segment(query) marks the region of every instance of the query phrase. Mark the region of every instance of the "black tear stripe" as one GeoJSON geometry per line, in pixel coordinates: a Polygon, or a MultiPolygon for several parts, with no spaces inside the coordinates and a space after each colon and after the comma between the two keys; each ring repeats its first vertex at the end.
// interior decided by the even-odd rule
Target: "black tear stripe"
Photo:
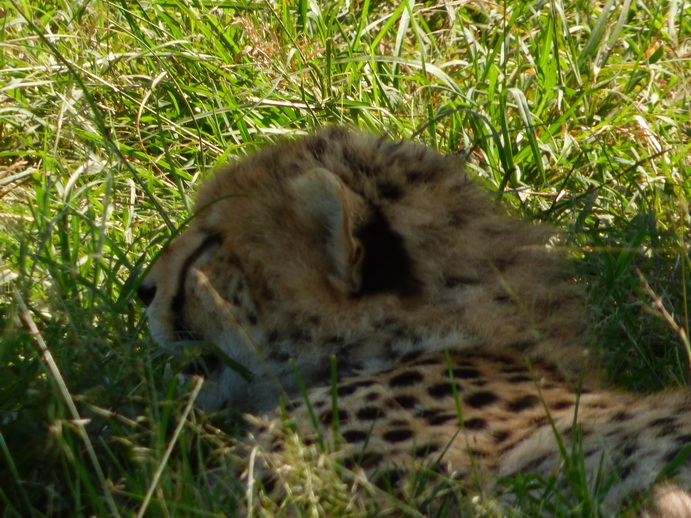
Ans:
{"type": "Polygon", "coordinates": [[[187,257],[179,273],[177,290],[172,300],[171,307],[171,311],[173,315],[174,330],[182,340],[189,339],[194,339],[194,337],[186,328],[184,320],[184,309],[186,302],[185,282],[190,268],[202,254],[211,247],[221,243],[223,240],[221,234],[212,234],[205,238],[203,242],[187,257]]]}
{"type": "Polygon", "coordinates": [[[362,274],[362,285],[358,295],[364,295],[391,292],[406,296],[413,296],[419,294],[419,283],[415,277],[411,258],[406,250],[403,238],[393,230],[379,208],[375,206],[373,210],[373,216],[364,226],[357,230],[356,235],[362,243],[365,251],[362,274]]]}

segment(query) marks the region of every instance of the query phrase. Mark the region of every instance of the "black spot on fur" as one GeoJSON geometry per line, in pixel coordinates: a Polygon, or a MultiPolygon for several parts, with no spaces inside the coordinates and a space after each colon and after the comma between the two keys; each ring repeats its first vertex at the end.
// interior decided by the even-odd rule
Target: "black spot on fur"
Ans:
{"type": "MultiPolygon", "coordinates": [[[[691,434],[686,434],[676,438],[675,442],[677,446],[676,448],[664,455],[663,460],[666,464],[667,463],[674,461],[678,455],[690,445],[691,445],[691,434]]],[[[687,450],[685,459],[682,459],[687,463],[691,461],[691,457],[687,450]]]]}
{"type": "Polygon", "coordinates": [[[522,374],[518,374],[520,375],[515,375],[508,378],[508,381],[512,383],[520,383],[532,381],[532,378],[528,375],[522,374]]]}
{"type": "Polygon", "coordinates": [[[403,408],[408,409],[414,408],[418,403],[418,399],[411,395],[400,395],[393,398],[397,405],[403,408]]]}
{"type": "Polygon", "coordinates": [[[356,417],[361,420],[375,420],[381,413],[381,409],[378,407],[368,406],[362,408],[356,412],[356,417]]]}
{"type": "Polygon", "coordinates": [[[324,131],[325,136],[326,134],[326,139],[335,141],[346,142],[350,140],[351,132],[343,127],[337,126],[328,126],[324,131]]]}
{"type": "Polygon", "coordinates": [[[517,362],[516,361],[515,357],[507,355],[501,354],[490,354],[492,355],[487,355],[488,358],[500,363],[508,364],[513,365],[517,362]]]}
{"type": "Polygon", "coordinates": [[[499,400],[498,396],[491,392],[487,391],[481,391],[468,395],[464,400],[468,405],[474,408],[482,408],[492,404],[499,400]]]}
{"type": "Polygon", "coordinates": [[[475,449],[469,449],[468,452],[470,455],[476,458],[483,458],[487,456],[487,452],[481,450],[475,449]]]}
{"type": "Polygon", "coordinates": [[[431,443],[421,447],[416,447],[413,452],[413,456],[417,458],[424,458],[440,450],[440,448],[437,444],[431,443]]]}
{"type": "Polygon", "coordinates": [[[380,196],[386,199],[394,201],[400,199],[403,195],[404,192],[401,186],[390,182],[380,182],[377,186],[380,196]]]}
{"type": "Polygon", "coordinates": [[[659,437],[665,437],[673,434],[676,430],[678,426],[678,422],[676,417],[669,416],[671,417],[664,417],[653,420],[650,424],[651,427],[660,428],[655,436],[659,437]]]}
{"type": "Polygon", "coordinates": [[[290,353],[289,355],[286,351],[282,351],[279,349],[275,349],[269,353],[269,358],[276,361],[282,362],[286,362],[291,359],[290,358],[290,353]]]}
{"type": "Polygon", "coordinates": [[[683,446],[691,444],[691,434],[685,434],[680,436],[675,439],[676,443],[681,445],[683,446]]]}
{"type": "Polygon", "coordinates": [[[507,404],[507,409],[512,412],[519,412],[524,410],[529,409],[535,406],[539,403],[539,399],[536,396],[530,395],[515,400],[507,404]]]}
{"type": "MultiPolygon", "coordinates": [[[[558,431],[560,435],[565,436],[573,435],[574,431],[573,423],[562,427],[558,431]]],[[[581,437],[586,437],[592,434],[592,430],[585,428],[580,430],[581,437]]]]}
{"type": "Polygon", "coordinates": [[[344,468],[352,471],[358,464],[357,459],[358,461],[357,457],[353,456],[347,456],[349,457],[345,457],[341,460],[341,464],[344,468]]]}
{"type": "Polygon", "coordinates": [[[407,179],[411,183],[417,183],[425,180],[427,175],[423,172],[417,169],[412,169],[407,171],[406,172],[407,179]]]}
{"type": "Polygon", "coordinates": [[[615,427],[617,428],[612,429],[605,433],[605,436],[608,437],[613,437],[622,434],[622,431],[620,427],[615,427]]]}
{"type": "Polygon", "coordinates": [[[444,410],[439,408],[422,408],[415,413],[416,416],[426,419],[430,418],[429,417],[441,414],[444,410]]]}
{"type": "Polygon", "coordinates": [[[498,444],[505,441],[506,440],[510,437],[511,437],[511,432],[507,430],[498,430],[500,431],[496,431],[492,434],[494,439],[495,443],[498,444]]]}
{"type": "Polygon", "coordinates": [[[636,451],[637,445],[635,442],[630,442],[625,444],[621,451],[623,457],[627,458],[629,457],[636,451]]]}
{"type": "Polygon", "coordinates": [[[419,371],[410,370],[397,375],[391,378],[389,382],[389,386],[393,388],[396,387],[401,387],[414,385],[421,382],[423,380],[423,376],[419,371]]]}
{"type": "Polygon", "coordinates": [[[347,396],[352,394],[356,391],[358,387],[357,384],[353,383],[354,384],[346,384],[338,386],[337,391],[338,396],[340,397],[347,396]]]}
{"type": "Polygon", "coordinates": [[[373,176],[378,171],[373,168],[374,164],[370,157],[364,156],[361,149],[350,146],[342,146],[340,149],[344,160],[352,171],[358,175],[369,177],[373,176]]]}
{"type": "Polygon", "coordinates": [[[464,422],[465,428],[469,430],[481,430],[486,427],[487,423],[484,419],[478,418],[474,418],[468,420],[464,422]]]}
{"type": "Polygon", "coordinates": [[[667,453],[663,456],[663,462],[666,463],[672,462],[677,456],[680,452],[680,448],[671,451],[667,453]]]}
{"type": "Polygon", "coordinates": [[[676,407],[674,412],[671,412],[675,415],[683,415],[689,412],[691,412],[691,402],[684,402],[676,407]]]}
{"type": "Polygon", "coordinates": [[[455,208],[451,209],[448,213],[448,220],[451,225],[458,228],[466,225],[471,219],[471,214],[469,214],[466,207],[459,208],[455,208]]]}
{"type": "Polygon", "coordinates": [[[270,302],[275,300],[276,296],[272,289],[269,285],[264,282],[255,282],[249,287],[249,291],[254,294],[253,301],[256,304],[270,302]]]}
{"type": "Polygon", "coordinates": [[[382,462],[383,458],[381,454],[373,452],[368,451],[363,454],[360,460],[359,465],[365,468],[373,467],[377,465],[382,462]]]}
{"type": "Polygon", "coordinates": [[[561,400],[563,401],[558,401],[550,405],[551,410],[562,410],[571,407],[573,404],[573,402],[566,400],[561,400]]]}
{"type": "Polygon", "coordinates": [[[535,345],[535,342],[528,340],[519,340],[512,343],[508,345],[508,348],[519,352],[523,352],[535,345]]]}
{"type": "MultiPolygon", "coordinates": [[[[333,423],[334,413],[332,410],[326,410],[320,414],[319,419],[323,424],[330,425],[333,423]]],[[[338,409],[337,413],[339,422],[345,422],[348,418],[348,413],[344,410],[338,409]]]]}
{"type": "MultiPolygon", "coordinates": [[[[563,374],[559,367],[551,363],[547,363],[543,361],[537,360],[533,360],[533,367],[539,368],[546,371],[550,374],[556,379],[560,380],[564,379],[563,374]]],[[[585,391],[580,392],[585,394],[585,391]]]]}
{"type": "Polygon", "coordinates": [[[392,155],[398,152],[400,148],[406,146],[408,141],[404,140],[399,141],[391,142],[384,141],[379,144],[387,144],[384,150],[387,154],[392,155]]]}
{"type": "Polygon", "coordinates": [[[376,384],[375,380],[369,379],[364,379],[357,381],[347,384],[350,386],[357,388],[362,388],[369,387],[376,384]]]}
{"type": "Polygon", "coordinates": [[[311,138],[306,141],[307,148],[318,161],[322,163],[324,154],[327,148],[327,144],[325,140],[320,136],[316,136],[311,138]]]}
{"type": "Polygon", "coordinates": [[[399,484],[403,478],[403,472],[399,469],[392,469],[377,477],[375,484],[376,486],[385,491],[388,492],[396,488],[399,484]]]}
{"type": "Polygon", "coordinates": [[[480,377],[481,375],[480,371],[474,368],[466,367],[460,367],[458,368],[454,368],[452,372],[453,372],[454,377],[463,379],[480,377]]]}
{"type": "Polygon", "coordinates": [[[635,463],[628,463],[618,470],[619,477],[620,477],[622,481],[629,477],[631,474],[635,466],[635,463]]]}
{"type": "Polygon", "coordinates": [[[438,425],[443,424],[447,422],[452,419],[456,419],[458,417],[454,414],[447,413],[444,409],[439,408],[435,408],[429,409],[422,409],[418,410],[415,414],[416,416],[426,420],[429,424],[434,425],[438,425]]]}
{"type": "Polygon", "coordinates": [[[601,449],[597,447],[596,448],[592,448],[584,452],[584,458],[586,458],[594,456],[596,454],[601,453],[601,449]]]}
{"type": "Polygon", "coordinates": [[[401,358],[401,362],[404,363],[410,362],[419,358],[423,354],[422,351],[413,351],[403,355],[401,358]]]}
{"type": "Polygon", "coordinates": [[[499,370],[503,373],[510,374],[520,373],[524,373],[526,370],[525,366],[516,365],[511,365],[509,366],[503,367],[499,370]]]}
{"type": "Polygon", "coordinates": [[[515,255],[510,257],[506,257],[496,258],[493,261],[494,266],[495,266],[499,272],[503,272],[507,270],[510,266],[514,264],[516,260],[515,255]]]}
{"type": "Polygon", "coordinates": [[[325,344],[329,346],[337,346],[344,345],[345,341],[344,337],[335,335],[329,337],[325,339],[325,344]]]}
{"type": "Polygon", "coordinates": [[[442,413],[431,415],[426,419],[430,426],[439,426],[457,418],[456,414],[442,413]]]}
{"type": "Polygon", "coordinates": [[[306,320],[311,325],[309,326],[315,327],[320,325],[322,321],[322,317],[319,315],[313,314],[308,316],[306,320]]]}
{"type": "Polygon", "coordinates": [[[612,421],[617,421],[615,422],[621,423],[625,421],[627,421],[633,417],[631,414],[630,414],[625,410],[620,410],[617,413],[612,415],[612,421]]]}
{"type": "MultiPolygon", "coordinates": [[[[441,398],[452,396],[454,392],[454,385],[450,383],[442,383],[431,386],[427,390],[428,394],[433,397],[438,399],[441,398]]],[[[456,392],[460,393],[462,390],[460,386],[456,385],[456,392]]]]}
{"type": "Polygon", "coordinates": [[[544,454],[530,461],[523,466],[520,470],[520,472],[525,474],[538,471],[542,468],[544,468],[544,466],[551,458],[550,454],[544,454]]]}
{"type": "Polygon", "coordinates": [[[408,429],[397,429],[388,431],[383,434],[383,439],[388,442],[393,443],[401,442],[409,439],[413,437],[413,432],[408,429]]]}
{"type": "Polygon", "coordinates": [[[285,410],[289,412],[294,411],[302,407],[302,403],[301,401],[293,400],[295,401],[290,401],[285,404],[285,410]]]}
{"type": "Polygon", "coordinates": [[[351,431],[343,432],[342,435],[344,440],[349,443],[364,442],[368,437],[368,433],[360,430],[349,430],[351,431]]]}
{"type": "Polygon", "coordinates": [[[372,217],[363,227],[357,230],[356,235],[364,246],[365,252],[362,270],[362,284],[359,295],[368,295],[387,292],[396,293],[402,296],[413,296],[419,293],[419,283],[416,278],[411,259],[405,248],[405,244],[402,237],[391,228],[389,223],[384,216],[380,208],[374,207],[372,217]]]}

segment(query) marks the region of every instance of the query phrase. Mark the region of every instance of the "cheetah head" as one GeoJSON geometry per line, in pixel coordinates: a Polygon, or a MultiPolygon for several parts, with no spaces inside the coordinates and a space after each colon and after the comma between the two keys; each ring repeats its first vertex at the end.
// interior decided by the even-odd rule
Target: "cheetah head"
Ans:
{"type": "Polygon", "coordinates": [[[159,343],[169,344],[191,339],[214,345],[231,361],[246,368],[250,375],[244,377],[223,361],[207,380],[206,407],[213,408],[223,404],[261,409],[273,406],[282,392],[294,393],[299,385],[293,370],[297,369],[306,385],[329,382],[333,356],[340,375],[389,368],[398,356],[414,350],[480,346],[485,332],[496,333],[507,310],[499,302],[484,308],[495,316],[474,329],[468,316],[482,296],[500,298],[495,292],[506,290],[506,281],[496,281],[497,264],[506,270],[519,253],[519,244],[540,242],[544,234],[512,226],[472,184],[456,159],[446,158],[426,147],[406,141],[396,143],[332,127],[308,137],[272,147],[215,173],[200,189],[191,224],[161,255],[138,291],[145,304],[153,336],[159,343]]]}

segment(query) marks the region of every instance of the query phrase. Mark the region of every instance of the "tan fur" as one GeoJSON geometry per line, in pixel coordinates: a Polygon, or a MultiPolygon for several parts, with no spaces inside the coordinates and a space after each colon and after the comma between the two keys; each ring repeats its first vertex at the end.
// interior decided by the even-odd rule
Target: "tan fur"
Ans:
{"type": "MultiPolygon", "coordinates": [[[[154,337],[165,345],[190,336],[212,343],[253,374],[250,383],[233,369],[220,365],[207,381],[202,403],[209,410],[225,405],[265,413],[261,443],[283,441],[283,423],[270,413],[283,394],[293,398],[298,392],[291,359],[321,416],[321,433],[341,443],[340,457],[350,464],[361,462],[372,477],[387,466],[408,469],[424,460],[435,463],[435,469],[466,478],[472,473],[478,488],[493,488],[496,477],[525,473],[558,474],[563,466],[555,436],[571,444],[572,423],[581,423],[588,478],[596,476],[598,465],[608,473],[624,473],[605,498],[605,507],[616,509],[624,500],[652,486],[669,457],[691,433],[688,395],[679,393],[656,399],[610,392],[576,393],[575,384],[586,365],[583,300],[561,258],[546,245],[552,231],[510,217],[473,184],[458,161],[411,142],[394,143],[332,127],[309,137],[272,147],[218,172],[201,187],[191,226],[165,251],[142,286],[142,293],[155,294],[148,311],[154,337]],[[337,437],[333,438],[331,358],[335,358],[342,416],[337,437]],[[449,368],[454,372],[456,393],[450,392],[449,368]]],[[[305,437],[313,428],[298,400],[291,414],[305,437]]],[[[267,449],[264,462],[280,473],[281,454],[267,449]]],[[[585,370],[585,388],[596,388],[596,367],[585,370]]],[[[686,462],[680,477],[688,483],[691,474],[686,462]]],[[[667,496],[662,503],[679,501],[667,496]]]]}

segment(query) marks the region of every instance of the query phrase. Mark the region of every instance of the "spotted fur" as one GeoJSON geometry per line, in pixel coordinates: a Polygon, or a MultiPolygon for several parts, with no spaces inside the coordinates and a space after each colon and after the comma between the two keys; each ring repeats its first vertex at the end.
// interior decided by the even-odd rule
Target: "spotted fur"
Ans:
{"type": "MultiPolygon", "coordinates": [[[[583,346],[583,300],[562,259],[548,245],[551,230],[510,217],[469,179],[458,159],[444,157],[427,147],[328,128],[314,135],[266,149],[218,172],[201,187],[191,226],[164,251],[140,289],[156,340],[165,344],[192,338],[215,344],[224,354],[206,356],[206,387],[200,404],[210,410],[225,406],[255,411],[256,445],[262,453],[265,483],[280,481],[283,445],[290,430],[274,411],[282,395],[291,402],[287,412],[302,438],[334,453],[346,466],[364,469],[373,482],[423,464],[442,474],[468,480],[479,490],[494,489],[497,478],[527,473],[558,477],[565,463],[559,443],[568,449],[577,435],[584,451],[586,477],[593,479],[604,469],[613,484],[603,503],[610,510],[654,486],[661,469],[680,455],[691,438],[690,397],[684,392],[646,398],[598,389],[596,371],[583,346]],[[309,405],[297,398],[299,378],[309,388],[309,405]],[[228,365],[242,364],[248,376],[228,365]],[[575,388],[582,373],[585,390],[575,388]],[[334,398],[333,376],[338,377],[334,398]]],[[[683,509],[690,501],[684,492],[659,488],[657,502],[675,502],[664,511],[683,509]]],[[[691,466],[682,460],[673,462],[682,481],[691,481],[691,466]]]]}
{"type": "MultiPolygon", "coordinates": [[[[413,490],[405,487],[405,474],[424,467],[458,482],[459,486],[477,493],[495,493],[497,479],[519,475],[539,476],[546,481],[553,477],[566,498],[575,498],[567,480],[576,473],[585,478],[594,491],[595,482],[608,489],[602,493],[601,511],[607,516],[647,494],[658,482],[673,478],[687,488],[691,480],[691,393],[680,391],[645,397],[616,391],[573,391],[552,367],[538,362],[527,368],[524,361],[515,353],[430,353],[402,363],[390,372],[356,376],[337,386],[338,401],[335,413],[331,386],[312,389],[308,402],[298,398],[290,404],[291,426],[286,427],[282,409],[255,421],[262,458],[270,470],[257,469],[252,475],[260,477],[268,488],[287,483],[288,478],[280,475],[284,459],[282,446],[287,436],[298,430],[300,439],[313,448],[312,459],[320,452],[329,452],[348,469],[365,468],[374,483],[386,487],[394,476],[404,494],[413,490]],[[582,451],[583,465],[578,464],[582,451]]],[[[674,485],[659,486],[660,497],[646,516],[691,516],[691,498],[674,485]]]]}

